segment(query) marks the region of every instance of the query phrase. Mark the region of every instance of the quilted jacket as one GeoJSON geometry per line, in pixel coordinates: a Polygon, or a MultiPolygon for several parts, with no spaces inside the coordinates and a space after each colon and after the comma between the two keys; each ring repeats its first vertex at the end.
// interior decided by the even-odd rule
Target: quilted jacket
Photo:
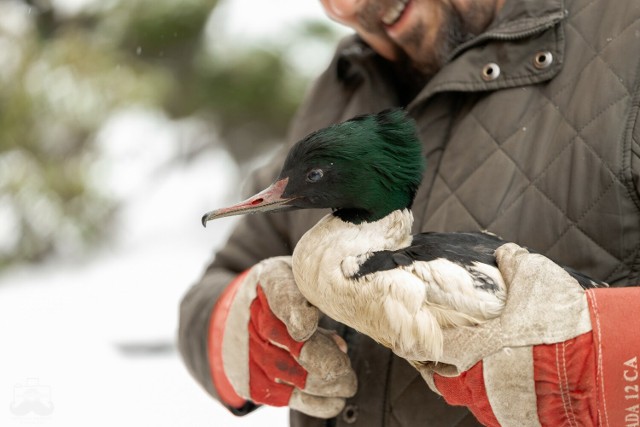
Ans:
{"type": "MultiPolygon", "coordinates": [[[[546,255],[550,258],[617,286],[637,285],[640,266],[640,199],[638,193],[640,126],[638,119],[640,103],[640,2],[635,0],[508,0],[489,30],[455,50],[446,64],[408,103],[396,89],[397,77],[391,66],[354,36],[341,43],[329,67],[314,84],[292,125],[289,141],[294,142],[312,131],[362,113],[375,112],[391,106],[404,105],[417,122],[427,161],[427,171],[413,206],[415,232],[487,230],[546,255]]],[[[291,426],[458,426],[477,425],[464,408],[451,408],[430,391],[410,365],[360,334],[324,318],[324,326],[340,331],[348,341],[350,356],[359,381],[359,390],[336,420],[317,420],[292,411],[291,426]]],[[[206,357],[206,324],[218,294],[234,275],[266,257],[290,254],[300,236],[327,212],[299,211],[288,213],[243,217],[200,281],[186,295],[181,305],[180,346],[186,364],[195,378],[215,397],[206,357]]],[[[286,148],[270,165],[254,173],[247,193],[258,191],[271,183],[280,167],[286,148]]]]}

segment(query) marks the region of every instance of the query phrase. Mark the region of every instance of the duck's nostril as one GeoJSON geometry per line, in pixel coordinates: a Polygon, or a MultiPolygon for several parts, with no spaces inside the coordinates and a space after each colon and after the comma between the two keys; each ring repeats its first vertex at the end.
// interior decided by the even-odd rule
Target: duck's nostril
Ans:
{"type": "Polygon", "coordinates": [[[254,200],[251,202],[251,205],[257,205],[263,202],[264,199],[263,198],[259,198],[254,200]]]}

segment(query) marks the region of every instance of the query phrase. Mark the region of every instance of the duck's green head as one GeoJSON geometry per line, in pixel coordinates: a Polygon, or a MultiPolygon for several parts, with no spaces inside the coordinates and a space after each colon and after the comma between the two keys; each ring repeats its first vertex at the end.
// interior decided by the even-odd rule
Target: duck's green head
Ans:
{"type": "Polygon", "coordinates": [[[371,115],[359,116],[345,122],[325,128],[311,134],[293,146],[275,183],[268,188],[239,204],[207,213],[202,219],[204,225],[210,219],[239,214],[313,208],[333,208],[335,215],[346,221],[355,223],[377,221],[397,209],[410,208],[423,175],[424,161],[414,122],[400,108],[371,115]]]}

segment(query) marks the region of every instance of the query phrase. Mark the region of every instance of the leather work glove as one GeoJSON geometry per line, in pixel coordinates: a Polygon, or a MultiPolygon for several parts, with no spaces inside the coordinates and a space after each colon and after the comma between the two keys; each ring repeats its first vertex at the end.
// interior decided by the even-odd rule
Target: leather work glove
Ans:
{"type": "Polygon", "coordinates": [[[441,361],[415,364],[431,388],[442,395],[449,404],[467,406],[482,423],[488,426],[579,426],[586,425],[611,426],[638,425],[640,409],[640,377],[638,367],[640,352],[640,322],[637,310],[640,288],[606,288],[583,290],[574,279],[561,268],[543,256],[533,254],[514,244],[505,244],[496,251],[497,262],[508,288],[507,302],[503,314],[479,326],[444,330],[444,355],[441,361]]]}
{"type": "Polygon", "coordinates": [[[346,343],[335,333],[318,328],[319,312],[300,294],[293,278],[290,257],[278,257],[264,260],[237,277],[227,288],[215,305],[210,321],[209,356],[214,384],[223,403],[232,409],[242,408],[250,402],[275,406],[286,406],[312,416],[327,418],[337,415],[344,406],[346,398],[355,395],[357,379],[346,353],[346,343]]]}

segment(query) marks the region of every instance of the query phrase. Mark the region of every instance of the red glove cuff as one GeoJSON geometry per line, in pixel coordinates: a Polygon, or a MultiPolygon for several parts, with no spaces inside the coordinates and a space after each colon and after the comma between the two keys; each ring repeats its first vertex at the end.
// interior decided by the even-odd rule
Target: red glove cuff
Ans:
{"type": "MultiPolygon", "coordinates": [[[[253,402],[267,404],[273,406],[287,406],[294,388],[304,389],[308,372],[297,362],[305,342],[298,342],[291,338],[284,323],[272,313],[265,294],[260,284],[256,284],[256,296],[247,309],[251,311],[246,331],[236,331],[246,334],[248,355],[247,377],[250,397],[253,402]]],[[[249,271],[248,270],[235,278],[223,292],[214,307],[209,324],[208,354],[212,380],[221,401],[232,408],[242,408],[248,401],[237,394],[226,374],[223,362],[223,338],[227,321],[232,304],[249,271]]]]}
{"type": "Polygon", "coordinates": [[[241,408],[246,404],[246,400],[238,395],[230,383],[225,373],[222,361],[222,339],[226,322],[231,304],[239,288],[249,271],[248,269],[235,278],[227,287],[223,292],[216,303],[210,316],[208,340],[207,344],[208,350],[209,365],[211,370],[211,375],[214,386],[222,402],[234,408],[241,408]]]}
{"type": "MultiPolygon", "coordinates": [[[[585,425],[614,426],[640,425],[640,318],[637,307],[640,300],[640,287],[591,289],[586,292],[591,316],[592,331],[560,343],[535,345],[532,350],[534,378],[538,420],[542,426],[566,425],[571,426],[585,425]]],[[[501,426],[491,406],[484,378],[483,365],[481,361],[457,377],[445,377],[437,374],[433,374],[434,384],[449,404],[467,406],[480,422],[487,426],[501,426]]]]}
{"type": "Polygon", "coordinates": [[[587,295],[590,307],[597,366],[597,375],[598,425],[607,426],[640,426],[640,317],[637,306],[640,302],[640,287],[628,287],[626,288],[603,288],[587,290],[587,295]]]}
{"type": "Polygon", "coordinates": [[[456,377],[446,377],[436,374],[433,375],[435,385],[449,405],[467,406],[474,415],[483,425],[493,427],[500,427],[499,423],[494,414],[490,404],[484,384],[483,369],[482,360],[469,369],[456,377]]]}
{"type": "Polygon", "coordinates": [[[285,324],[276,317],[270,309],[262,287],[258,284],[256,292],[257,296],[250,306],[251,314],[251,320],[249,325],[250,383],[251,397],[255,402],[267,404],[273,406],[287,406],[295,386],[301,390],[305,387],[307,373],[297,361],[305,342],[297,342],[288,334],[285,324]]]}
{"type": "MultiPolygon", "coordinates": [[[[577,337],[557,344],[539,345],[533,347],[533,365],[534,385],[537,402],[537,414],[541,426],[560,426],[595,425],[596,405],[596,369],[592,331],[577,337]]],[[[481,360],[467,371],[456,377],[445,377],[434,373],[434,383],[449,404],[467,406],[474,415],[483,425],[491,427],[500,427],[500,423],[493,411],[485,385],[483,365],[481,360]]],[[[514,401],[518,401],[518,396],[513,396],[514,401]]]]}

